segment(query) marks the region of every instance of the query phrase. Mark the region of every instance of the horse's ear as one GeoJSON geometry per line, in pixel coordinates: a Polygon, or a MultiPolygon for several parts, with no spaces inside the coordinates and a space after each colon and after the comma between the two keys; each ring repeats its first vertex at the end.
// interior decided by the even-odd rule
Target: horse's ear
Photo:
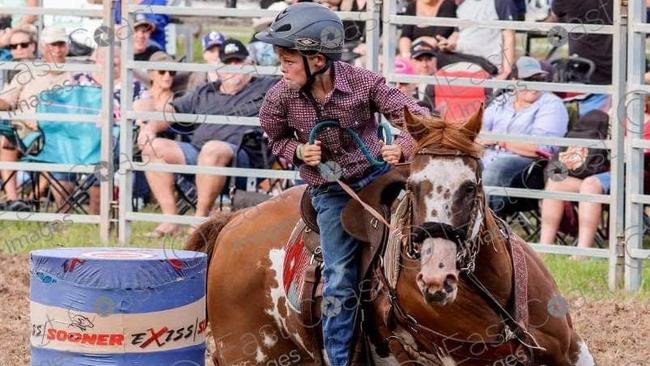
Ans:
{"type": "Polygon", "coordinates": [[[414,140],[419,141],[426,133],[426,127],[421,123],[420,116],[414,116],[406,106],[404,108],[404,118],[405,126],[408,132],[414,140]]]}
{"type": "Polygon", "coordinates": [[[474,140],[480,132],[482,127],[482,123],[484,106],[482,102],[476,113],[473,114],[464,125],[463,128],[468,135],[472,139],[470,140],[474,140]]]}

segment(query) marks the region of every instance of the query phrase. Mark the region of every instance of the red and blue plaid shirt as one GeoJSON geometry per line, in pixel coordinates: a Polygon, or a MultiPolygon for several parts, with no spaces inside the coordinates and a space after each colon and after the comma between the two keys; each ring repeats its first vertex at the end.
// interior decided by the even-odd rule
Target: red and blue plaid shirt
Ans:
{"type": "MultiPolygon", "coordinates": [[[[338,120],[341,128],[325,128],[318,133],[317,139],[321,141],[322,155],[322,162],[333,161],[341,167],[341,179],[350,182],[366,176],[373,168],[345,128],[351,128],[358,134],[374,157],[380,156],[380,144],[377,131],[378,123],[375,117],[375,112],[380,112],[397,127],[402,127],[404,120],[403,107],[408,107],[411,113],[425,116],[429,115],[428,109],[417,104],[416,100],[386,85],[385,78],[368,70],[340,62],[334,62],[334,90],[326,96],[324,103],[315,102],[320,109],[322,118],[338,120]]],[[[307,143],[310,131],[316,124],[319,118],[312,103],[304,93],[290,89],[282,79],[266,95],[259,114],[261,126],[268,135],[273,154],[293,162],[297,146],[302,143],[307,143]]],[[[320,174],[318,167],[300,164],[300,174],[303,180],[310,185],[320,185],[329,181],[320,174]]],[[[405,159],[410,158],[413,153],[415,142],[403,128],[394,142],[401,145],[405,159]]]]}

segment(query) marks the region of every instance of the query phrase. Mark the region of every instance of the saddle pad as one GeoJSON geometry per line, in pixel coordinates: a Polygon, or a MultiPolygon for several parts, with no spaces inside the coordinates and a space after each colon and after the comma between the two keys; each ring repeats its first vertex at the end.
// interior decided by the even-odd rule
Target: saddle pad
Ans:
{"type": "Polygon", "coordinates": [[[300,313],[300,304],[303,294],[302,294],[304,282],[304,278],[311,256],[304,244],[303,237],[306,226],[303,220],[299,220],[294,228],[289,240],[284,247],[286,255],[283,264],[283,285],[288,303],[291,308],[298,313],[300,313]]]}

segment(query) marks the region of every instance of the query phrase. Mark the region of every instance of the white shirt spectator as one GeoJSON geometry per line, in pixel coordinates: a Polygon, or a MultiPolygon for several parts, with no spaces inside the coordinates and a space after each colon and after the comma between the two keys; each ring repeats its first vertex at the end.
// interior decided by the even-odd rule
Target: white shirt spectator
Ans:
{"type": "MultiPolygon", "coordinates": [[[[502,33],[501,29],[484,28],[473,26],[459,27],[459,35],[455,51],[463,53],[484,57],[500,69],[503,63],[502,56],[503,48],[502,33]]],[[[511,0],[465,0],[457,7],[457,18],[469,21],[481,21],[514,20],[515,8],[511,0]]]]}

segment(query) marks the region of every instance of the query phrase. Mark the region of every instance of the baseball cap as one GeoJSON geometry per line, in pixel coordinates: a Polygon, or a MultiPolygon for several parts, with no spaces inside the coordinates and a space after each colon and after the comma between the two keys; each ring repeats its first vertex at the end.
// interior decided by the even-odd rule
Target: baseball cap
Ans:
{"type": "Polygon", "coordinates": [[[222,33],[214,31],[212,31],[205,35],[202,39],[202,44],[203,50],[204,52],[210,48],[215,46],[219,46],[219,47],[223,46],[223,45],[225,41],[225,37],[222,33]]]}
{"type": "Polygon", "coordinates": [[[68,42],[68,38],[65,29],[60,27],[48,27],[42,30],[41,37],[41,41],[48,44],[59,42],[68,42]]]}
{"type": "Polygon", "coordinates": [[[134,29],[141,25],[147,25],[149,31],[154,31],[156,27],[154,23],[148,20],[145,14],[139,13],[138,13],[135,18],[135,22],[133,28],[134,29]]]}
{"type": "Polygon", "coordinates": [[[245,60],[249,55],[249,53],[245,46],[239,41],[235,39],[227,39],[224,43],[220,51],[220,60],[223,62],[233,59],[245,60]]]}
{"type": "Polygon", "coordinates": [[[434,47],[430,44],[424,41],[421,41],[412,43],[411,52],[411,58],[414,59],[424,55],[428,55],[432,57],[436,57],[436,51],[434,47]]]}
{"type": "Polygon", "coordinates": [[[516,61],[517,75],[517,79],[525,79],[531,77],[535,75],[546,75],[549,73],[543,69],[540,62],[534,58],[527,56],[522,56],[516,61]]]}

